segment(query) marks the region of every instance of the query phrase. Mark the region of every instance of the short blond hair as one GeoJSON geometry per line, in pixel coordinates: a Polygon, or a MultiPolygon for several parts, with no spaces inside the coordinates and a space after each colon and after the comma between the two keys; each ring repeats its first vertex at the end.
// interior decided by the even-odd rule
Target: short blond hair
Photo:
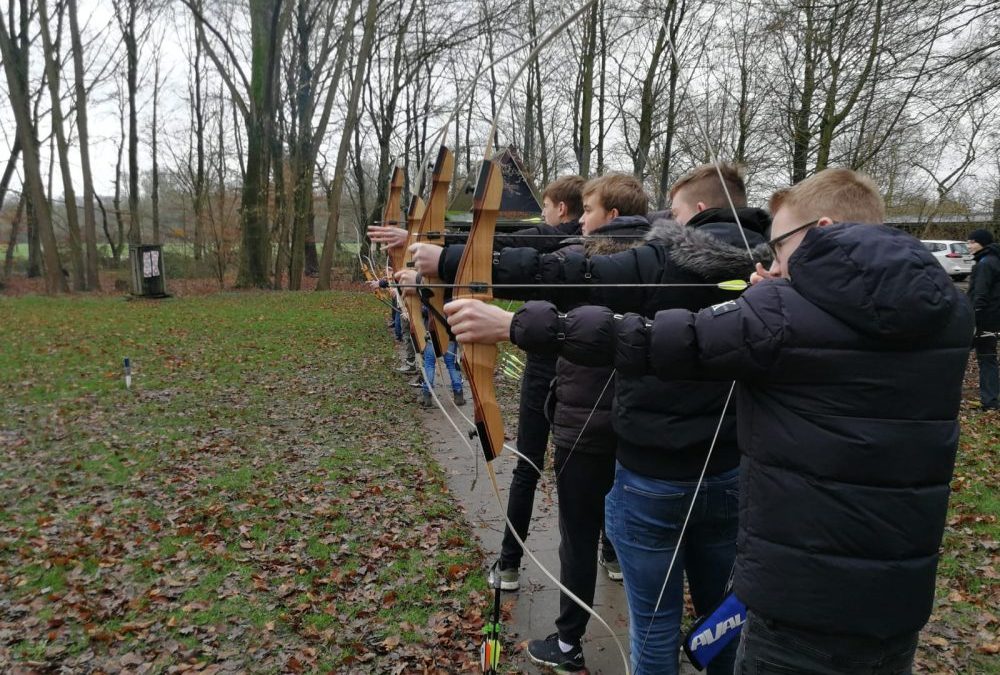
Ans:
{"type": "Polygon", "coordinates": [[[649,201],[641,182],[632,174],[613,173],[589,180],[583,187],[582,192],[583,199],[595,194],[603,208],[607,211],[617,209],[620,216],[646,216],[648,212],[649,201]]]}
{"type": "Polygon", "coordinates": [[[583,214],[582,195],[582,189],[585,184],[585,179],[578,175],[569,175],[558,178],[546,186],[543,193],[543,199],[548,198],[556,207],[560,202],[565,203],[567,210],[567,216],[578,218],[583,214]]]}
{"type": "Polygon", "coordinates": [[[837,222],[851,222],[871,224],[883,224],[885,217],[885,206],[881,194],[872,179],[861,173],[845,168],[829,168],[821,171],[793,186],[776,191],[771,197],[769,207],[772,215],[782,208],[790,208],[805,221],[828,217],[837,222]]]}
{"type": "Polygon", "coordinates": [[[707,208],[721,208],[730,206],[727,192],[735,207],[743,207],[747,206],[746,188],[741,166],[731,163],[714,164],[701,164],[685,174],[674,183],[669,191],[672,201],[680,190],[684,190],[686,203],[693,205],[699,202],[704,203],[707,208]]]}

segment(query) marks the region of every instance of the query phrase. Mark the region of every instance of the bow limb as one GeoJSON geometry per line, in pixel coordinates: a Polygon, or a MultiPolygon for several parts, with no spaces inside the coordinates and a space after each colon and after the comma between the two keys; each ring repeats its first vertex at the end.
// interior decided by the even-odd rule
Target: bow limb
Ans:
{"type": "MultiPolygon", "coordinates": [[[[421,302],[419,296],[399,294],[409,316],[410,333],[414,342],[414,346],[418,355],[422,360],[425,349],[427,332],[423,324],[421,313],[421,302]]],[[[411,200],[407,215],[407,228],[409,235],[407,242],[403,250],[403,256],[398,270],[411,264],[411,256],[409,252],[409,247],[414,241],[414,234],[425,211],[424,201],[418,196],[414,195],[411,200]]]]}
{"type": "MultiPolygon", "coordinates": [[[[405,184],[403,167],[395,166],[390,183],[388,197],[383,212],[382,223],[387,225],[392,224],[400,225],[403,220],[401,204],[402,192],[405,184]]],[[[388,250],[388,259],[394,271],[398,271],[402,268],[404,251],[398,248],[388,250]]]]}
{"type": "MultiPolygon", "coordinates": [[[[447,206],[448,194],[454,171],[455,162],[453,153],[446,146],[441,146],[435,164],[432,180],[431,192],[426,209],[420,219],[415,232],[411,230],[411,237],[408,244],[420,241],[421,235],[425,232],[438,230],[443,231],[447,206]]],[[[443,319],[444,295],[443,289],[435,289],[425,298],[430,314],[431,333],[436,355],[441,356],[447,351],[450,340],[447,325],[443,319]]],[[[425,275],[424,280],[431,284],[440,283],[440,279],[433,275],[425,275]]]]}

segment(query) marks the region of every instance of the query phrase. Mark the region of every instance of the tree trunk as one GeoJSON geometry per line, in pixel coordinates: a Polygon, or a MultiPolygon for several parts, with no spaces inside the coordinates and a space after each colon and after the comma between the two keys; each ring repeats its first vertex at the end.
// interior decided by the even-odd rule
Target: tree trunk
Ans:
{"type": "Polygon", "coordinates": [[[676,128],[678,107],[677,94],[677,83],[680,75],[678,65],[674,60],[670,58],[669,94],[664,142],[657,193],[655,201],[658,209],[664,209],[669,195],[670,177],[672,166],[672,154],[676,128]]]}
{"type": "MultiPolygon", "coordinates": [[[[36,0],[39,16],[44,58],[51,103],[51,126],[55,136],[58,152],[61,177],[63,182],[66,217],[70,243],[70,257],[73,285],[74,289],[80,291],[87,290],[77,201],[72,177],[68,143],[65,132],[60,91],[59,54],[50,32],[47,0],[36,0]]],[[[61,15],[58,22],[61,27],[61,15]]]]}
{"type": "Polygon", "coordinates": [[[586,177],[590,175],[592,111],[593,107],[593,100],[594,62],[596,54],[596,45],[598,8],[596,2],[592,7],[584,28],[584,42],[581,58],[581,71],[582,86],[580,108],[579,136],[576,151],[580,175],[586,177]]]}
{"type": "MultiPolygon", "coordinates": [[[[128,113],[128,195],[129,217],[128,240],[130,247],[138,247],[142,242],[141,221],[139,211],[139,178],[138,155],[139,146],[138,137],[137,103],[138,75],[138,45],[136,31],[136,17],[138,10],[138,0],[125,0],[127,13],[123,26],[123,39],[126,49],[126,70],[128,113]]],[[[130,251],[130,256],[137,253],[130,251]]],[[[138,293],[140,289],[132,289],[138,293]]]]}
{"type": "MultiPolygon", "coordinates": [[[[24,178],[31,203],[32,213],[41,244],[45,265],[46,290],[50,293],[65,292],[67,288],[60,261],[48,203],[42,183],[36,131],[31,118],[27,85],[28,79],[27,53],[16,46],[7,30],[6,19],[0,9],[0,59],[2,59],[7,80],[10,105],[13,109],[22,147],[24,178]]],[[[22,10],[21,24],[22,31],[27,31],[27,14],[22,10]]]]}
{"type": "Polygon", "coordinates": [[[813,18],[813,6],[811,0],[803,4],[806,15],[806,25],[802,40],[804,57],[802,90],[799,97],[798,106],[793,118],[792,159],[792,184],[797,183],[806,178],[810,141],[810,121],[813,97],[815,92],[815,70],[818,53],[816,45],[817,38],[813,18]]]}
{"type": "Polygon", "coordinates": [[[16,135],[11,149],[11,153],[9,157],[3,174],[0,178],[0,210],[2,210],[5,200],[7,191],[16,168],[21,149],[20,140],[20,136],[16,135]]]}
{"type": "Polygon", "coordinates": [[[114,257],[114,262],[116,269],[120,264],[121,256],[125,242],[125,230],[121,205],[122,181],[122,166],[125,142],[124,131],[124,111],[122,108],[120,119],[120,128],[122,135],[117,146],[117,156],[115,177],[114,192],[112,203],[114,210],[117,234],[117,247],[113,247],[114,257]]]}
{"type": "Polygon", "coordinates": [[[333,254],[335,249],[339,225],[339,214],[342,197],[347,157],[350,146],[350,138],[358,117],[358,105],[363,78],[370,55],[375,29],[376,12],[378,4],[378,0],[368,0],[362,43],[358,53],[358,60],[355,70],[345,124],[341,137],[334,173],[332,188],[330,194],[328,224],[320,266],[317,290],[329,290],[331,282],[333,254]]]}
{"type": "Polygon", "coordinates": [[[151,134],[152,167],[151,184],[152,230],[153,244],[162,244],[160,228],[160,216],[159,203],[160,199],[159,188],[158,137],[158,104],[160,89],[160,56],[158,50],[155,57],[154,70],[153,111],[151,134]]]}
{"type": "Polygon", "coordinates": [[[195,41],[194,80],[194,94],[192,102],[192,115],[195,132],[195,148],[196,154],[195,165],[193,208],[194,212],[194,257],[196,261],[203,260],[204,251],[207,193],[206,158],[206,152],[204,140],[206,132],[205,115],[205,105],[202,87],[201,61],[202,57],[202,42],[199,38],[195,41]]]}
{"type": "Polygon", "coordinates": [[[607,54],[607,34],[604,16],[605,5],[603,0],[598,0],[597,4],[599,8],[598,26],[600,31],[600,45],[599,50],[600,64],[598,102],[598,111],[596,157],[597,161],[596,173],[600,176],[605,172],[604,151],[605,127],[606,64],[607,54]]]}
{"type": "Polygon", "coordinates": [[[20,225],[26,205],[27,198],[25,193],[21,193],[16,211],[14,217],[11,222],[11,226],[5,258],[2,278],[7,279],[10,277],[12,270],[14,253],[19,233],[20,225]]]}
{"type": "MultiPolygon", "coordinates": [[[[653,116],[655,109],[654,92],[656,79],[660,63],[666,48],[669,21],[666,17],[660,28],[642,84],[640,103],[640,117],[638,127],[639,134],[633,160],[633,172],[640,180],[644,179],[652,143],[653,116]]],[[[669,0],[664,11],[667,16],[671,15],[674,10],[674,0],[669,0]]]]}
{"type": "Polygon", "coordinates": [[[111,248],[113,260],[118,261],[120,253],[120,249],[116,243],[109,227],[108,215],[103,203],[99,196],[95,196],[97,204],[102,216],[102,223],[103,231],[110,247],[111,248]]]}
{"type": "Polygon", "coordinates": [[[275,88],[281,38],[282,0],[250,0],[251,28],[251,72],[248,108],[244,114],[247,137],[246,169],[241,198],[241,220],[242,234],[237,287],[267,288],[270,284],[270,229],[267,222],[268,212],[270,153],[274,122],[275,88]]]}
{"type": "Polygon", "coordinates": [[[86,254],[86,285],[92,290],[101,290],[98,270],[99,257],[97,247],[97,235],[95,205],[95,196],[89,150],[89,126],[87,110],[87,93],[84,78],[83,50],[78,20],[77,0],[68,0],[68,7],[74,67],[75,97],[77,130],[79,138],[83,187],[84,239],[86,254]]]}

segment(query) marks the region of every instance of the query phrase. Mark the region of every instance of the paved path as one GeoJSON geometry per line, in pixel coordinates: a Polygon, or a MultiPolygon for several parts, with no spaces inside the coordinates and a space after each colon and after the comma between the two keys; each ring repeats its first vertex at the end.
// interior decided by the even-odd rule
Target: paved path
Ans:
{"type": "MultiPolygon", "coordinates": [[[[474,440],[475,458],[439,410],[435,408],[424,412],[424,422],[435,458],[446,473],[450,489],[463,510],[489,560],[493,560],[499,552],[504,526],[502,513],[490,486],[489,478],[481,466],[481,450],[474,440]]],[[[554,622],[558,612],[559,590],[526,555],[521,570],[521,588],[517,593],[503,593],[503,602],[511,604],[512,618],[505,625],[506,634],[518,644],[517,653],[505,655],[504,661],[512,665],[516,672],[539,672],[523,652],[524,644],[529,639],[542,638],[555,631],[554,622]]],[[[555,486],[550,471],[540,482],[526,545],[548,570],[558,577],[558,546],[559,542],[555,486]]],[[[586,661],[590,674],[618,674],[625,672],[622,657],[613,639],[604,627],[592,618],[583,644],[586,661]]],[[[628,648],[627,605],[621,584],[608,579],[600,567],[594,608],[614,629],[627,653],[628,648]]],[[[506,507],[507,489],[516,459],[508,452],[494,462],[503,501],[506,507]]],[[[464,432],[472,426],[457,414],[445,389],[437,388],[448,412],[464,432]]],[[[692,675],[697,672],[682,658],[682,675],[692,675]]],[[[471,396],[470,402],[460,410],[469,418],[472,414],[471,396]]]]}

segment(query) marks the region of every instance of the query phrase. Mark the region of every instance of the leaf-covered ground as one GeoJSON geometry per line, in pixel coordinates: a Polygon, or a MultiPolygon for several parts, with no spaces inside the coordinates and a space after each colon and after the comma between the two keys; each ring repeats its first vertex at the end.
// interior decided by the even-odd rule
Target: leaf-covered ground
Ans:
{"type": "Polygon", "coordinates": [[[467,673],[474,665],[486,596],[481,557],[426,453],[414,406],[394,372],[383,307],[360,293],[228,294],[153,302],[126,302],[118,298],[0,298],[0,651],[0,670],[18,672],[412,672],[430,668],[467,673]],[[122,358],[129,356],[134,367],[131,391],[123,386],[122,358]]]}
{"type": "MultiPolygon", "coordinates": [[[[0,666],[3,672],[408,672],[473,672],[483,614],[492,600],[483,583],[483,561],[427,453],[412,396],[395,373],[384,308],[361,292],[226,294],[149,303],[106,298],[0,297],[0,666]],[[125,391],[120,360],[131,357],[135,382],[125,391]]],[[[1000,415],[977,412],[974,365],[967,380],[962,439],[938,580],[938,601],[917,653],[917,673],[1000,673],[1000,487],[1000,415]]],[[[517,385],[504,379],[499,386],[505,404],[513,405],[517,385]]]]}
{"type": "Polygon", "coordinates": [[[922,635],[916,663],[917,672],[948,674],[1000,673],[1000,413],[982,413],[978,407],[978,374],[973,355],[967,375],[961,414],[962,432],[952,486],[949,515],[938,570],[937,597],[933,614],[922,635]]]}

